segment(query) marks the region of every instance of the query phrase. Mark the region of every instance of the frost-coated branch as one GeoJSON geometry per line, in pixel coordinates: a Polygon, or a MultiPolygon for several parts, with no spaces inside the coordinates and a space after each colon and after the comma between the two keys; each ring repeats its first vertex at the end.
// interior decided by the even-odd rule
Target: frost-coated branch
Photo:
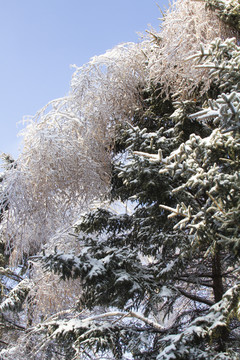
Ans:
{"type": "Polygon", "coordinates": [[[36,253],[44,243],[52,238],[58,230],[74,223],[80,213],[86,210],[93,200],[103,198],[110,191],[111,165],[111,152],[116,124],[128,120],[132,115],[136,107],[140,105],[141,100],[138,88],[145,86],[147,77],[146,72],[145,57],[142,52],[142,48],[149,47],[149,44],[130,44],[118,46],[105,54],[94,58],[87,64],[81,68],[77,68],[72,78],[71,91],[68,96],[51,102],[30,121],[22,134],[24,138],[24,147],[16,163],[16,167],[9,170],[4,179],[2,197],[7,196],[9,208],[4,217],[2,224],[4,236],[10,247],[13,241],[15,245],[15,251],[12,257],[13,262],[19,261],[23,253],[36,253]]]}
{"type": "Polygon", "coordinates": [[[111,312],[105,313],[91,317],[86,318],[81,321],[84,322],[88,322],[106,318],[110,317],[114,317],[117,316],[121,318],[132,317],[138,319],[157,330],[163,330],[163,327],[159,324],[135,312],[131,311],[129,312],[111,312]]]}
{"type": "MultiPolygon", "coordinates": [[[[175,2],[165,16],[160,37],[162,41],[151,41],[156,37],[154,32],[140,44],[129,43],[120,45],[102,55],[93,57],[86,65],[75,68],[71,83],[71,88],[68,96],[50,102],[31,119],[27,119],[27,127],[22,131],[23,139],[23,148],[14,168],[10,169],[4,180],[2,196],[8,198],[9,208],[2,223],[3,234],[7,242],[8,248],[10,252],[14,243],[14,250],[11,257],[12,262],[16,264],[24,254],[37,253],[44,244],[54,237],[58,229],[74,224],[81,212],[85,211],[92,202],[109,194],[111,181],[111,151],[114,145],[115,128],[117,124],[131,121],[135,110],[142,107],[143,101],[140,89],[147,88],[151,83],[162,84],[165,94],[178,91],[181,96],[186,96],[203,81],[204,71],[197,69],[190,63],[182,67],[186,55],[195,54],[201,42],[206,45],[219,35],[219,28],[222,37],[226,37],[228,33],[215,14],[205,11],[204,4],[194,2],[189,0],[175,2]]],[[[151,160],[165,162],[160,149],[157,157],[153,156],[151,160]]],[[[210,84],[206,81],[206,87],[210,84]]]]}
{"type": "MultiPolygon", "coordinates": [[[[76,329],[80,326],[84,326],[85,323],[88,324],[95,321],[100,320],[105,321],[106,318],[113,318],[117,317],[118,319],[113,321],[115,323],[125,318],[134,318],[140,320],[146,324],[159,331],[165,330],[163,329],[165,328],[158,323],[145,317],[138,313],[132,311],[128,312],[116,311],[112,311],[114,312],[109,312],[96,315],[84,318],[77,319],[77,317],[81,315],[76,315],[74,319],[69,320],[69,323],[66,323],[66,329],[70,327],[70,323],[72,323],[72,326],[76,329]]],[[[32,328],[33,332],[38,331],[43,327],[53,326],[55,324],[59,324],[63,329],[65,324],[60,325],[61,321],[62,320],[58,321],[55,316],[53,319],[48,319],[41,324],[39,324],[39,328],[33,329],[32,328]]]]}
{"type": "Polygon", "coordinates": [[[129,314],[131,316],[140,320],[144,322],[148,325],[152,327],[157,330],[161,331],[165,328],[164,327],[160,325],[160,324],[149,319],[135,312],[130,311],[129,314]]]}
{"type": "MultiPolygon", "coordinates": [[[[225,294],[221,303],[207,311],[206,305],[211,306],[213,298],[209,281],[213,281],[212,256],[218,248],[223,265],[220,275],[229,289],[234,284],[235,278],[223,275],[238,267],[237,260],[240,252],[239,229],[239,123],[240,105],[239,48],[235,39],[220,41],[233,33],[218,18],[217,13],[206,12],[204,1],[177,0],[165,14],[161,34],[151,30],[147,38],[139,44],[128,43],[120,45],[102,55],[92,58],[86,65],[75,68],[68,96],[52,101],[28,121],[23,133],[23,148],[18,160],[7,167],[1,179],[1,236],[11,257],[11,264],[16,264],[32,256],[30,274],[34,281],[32,288],[21,282],[0,306],[3,311],[13,309],[26,299],[26,292],[30,291],[26,308],[30,326],[29,337],[38,343],[39,359],[59,346],[68,359],[68,351],[84,358],[88,349],[90,356],[97,359],[97,351],[113,352],[115,358],[123,358],[129,351],[134,358],[141,355],[154,359],[187,358],[189,350],[193,359],[215,357],[217,340],[209,341],[209,336],[216,335],[238,312],[239,289],[225,294]],[[102,204],[110,199],[114,208],[119,200],[130,201],[132,212],[115,214],[102,204]],[[46,250],[50,265],[44,273],[38,258],[39,250],[46,250]],[[160,325],[162,318],[179,308],[179,316],[171,318],[175,327],[160,325]],[[203,317],[196,319],[199,308],[189,306],[189,299],[200,302],[203,317]],[[76,315],[76,302],[84,310],[76,315]],[[135,311],[129,311],[129,303],[135,311]],[[235,305],[230,301],[234,295],[235,305]],[[164,339],[163,334],[172,334],[164,339]],[[196,67],[193,59],[199,61],[196,67]],[[173,328],[179,333],[173,335],[173,328]],[[206,101],[213,93],[212,100],[206,101]]],[[[21,338],[19,342],[25,350],[25,339],[21,338]]],[[[0,268],[1,276],[10,275],[0,268]]],[[[26,347],[31,348],[31,341],[26,347]]]]}

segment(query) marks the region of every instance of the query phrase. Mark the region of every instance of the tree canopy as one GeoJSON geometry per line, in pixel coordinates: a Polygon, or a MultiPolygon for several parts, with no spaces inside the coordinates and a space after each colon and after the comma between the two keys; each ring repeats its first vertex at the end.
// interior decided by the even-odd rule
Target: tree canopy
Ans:
{"type": "Polygon", "coordinates": [[[160,33],[152,29],[139,44],[127,43],[114,48],[74,71],[69,96],[52,101],[33,118],[24,131],[24,145],[18,160],[9,162],[1,182],[1,234],[10,267],[2,267],[2,325],[11,322],[12,329],[2,333],[2,359],[121,359],[125,360],[216,359],[239,360],[240,342],[240,286],[239,282],[240,226],[240,135],[240,89],[239,4],[238,0],[224,1],[208,0],[204,1],[176,0],[164,15],[160,33]],[[15,277],[14,266],[22,269],[22,274],[18,274],[10,288],[6,286],[6,276],[15,277]],[[17,335],[17,346],[12,345],[17,335]]]}

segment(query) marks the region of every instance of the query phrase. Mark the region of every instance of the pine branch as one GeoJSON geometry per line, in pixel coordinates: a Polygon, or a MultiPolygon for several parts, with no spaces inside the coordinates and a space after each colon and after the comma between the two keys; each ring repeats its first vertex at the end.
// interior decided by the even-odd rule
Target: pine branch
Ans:
{"type": "Polygon", "coordinates": [[[209,282],[200,282],[196,280],[190,280],[188,277],[187,279],[183,277],[175,277],[174,280],[181,281],[188,283],[195,284],[206,287],[212,288],[213,286],[214,285],[207,283],[209,282]]]}
{"type": "Polygon", "coordinates": [[[0,340],[0,343],[5,344],[3,345],[9,346],[9,343],[7,343],[2,340],[0,340]]]}
{"type": "Polygon", "coordinates": [[[82,322],[89,322],[93,321],[110,317],[115,317],[117,316],[123,318],[128,317],[132,317],[138,319],[154,328],[158,330],[163,330],[163,327],[157,323],[135,312],[131,311],[129,312],[110,312],[102,314],[97,315],[83,319],[82,322]]]}
{"type": "Polygon", "coordinates": [[[176,287],[181,294],[182,295],[186,297],[191,300],[206,304],[207,305],[211,306],[214,305],[214,302],[210,300],[203,298],[199,296],[195,295],[192,294],[187,292],[179,287],[176,287]]]}
{"type": "Polygon", "coordinates": [[[145,317],[144,317],[141,315],[131,311],[129,312],[130,316],[134,317],[144,322],[157,330],[163,331],[162,330],[165,328],[163,327],[157,323],[145,317]]]}
{"type": "Polygon", "coordinates": [[[159,162],[166,163],[166,161],[167,160],[163,159],[162,155],[162,151],[160,148],[158,151],[158,154],[154,154],[143,152],[138,151],[134,151],[133,154],[138,156],[142,156],[148,159],[149,159],[149,161],[156,163],[161,163],[159,162]]]}
{"type": "Polygon", "coordinates": [[[25,331],[26,329],[27,328],[21,325],[17,324],[11,320],[6,318],[2,313],[1,317],[2,316],[4,321],[10,324],[14,327],[20,330],[25,331]]]}

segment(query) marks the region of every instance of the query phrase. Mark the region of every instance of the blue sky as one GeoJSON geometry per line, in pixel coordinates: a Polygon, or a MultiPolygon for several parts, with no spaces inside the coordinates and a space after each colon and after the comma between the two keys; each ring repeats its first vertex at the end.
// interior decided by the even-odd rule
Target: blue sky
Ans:
{"type": "MultiPolygon", "coordinates": [[[[139,42],[139,32],[144,32],[150,24],[155,28],[159,28],[161,14],[154,0],[52,0],[0,0],[0,47],[1,51],[0,64],[0,152],[10,153],[17,158],[20,141],[17,135],[22,126],[18,124],[25,115],[33,115],[51,100],[66,95],[68,91],[73,70],[70,65],[75,64],[80,66],[87,62],[92,56],[101,54],[119,43],[131,41],[139,42]]],[[[158,0],[157,4],[164,10],[169,4],[169,0],[158,0]]]]}

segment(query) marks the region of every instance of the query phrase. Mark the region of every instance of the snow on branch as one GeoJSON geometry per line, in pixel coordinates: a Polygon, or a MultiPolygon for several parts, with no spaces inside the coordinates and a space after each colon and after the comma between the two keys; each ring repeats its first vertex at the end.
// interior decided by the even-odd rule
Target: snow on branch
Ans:
{"type": "MultiPolygon", "coordinates": [[[[160,324],[133,311],[128,312],[112,311],[84,318],[77,318],[77,316],[71,319],[45,321],[30,331],[30,335],[36,334],[39,332],[45,332],[49,335],[40,344],[36,346],[35,354],[39,353],[51,340],[58,340],[62,338],[66,339],[70,336],[75,338],[75,350],[78,351],[82,344],[85,345],[90,344],[90,348],[93,349],[94,340],[100,343],[108,338],[109,343],[110,339],[115,330],[116,323],[127,318],[139,320],[145,324],[158,331],[163,331],[164,329],[160,324]],[[95,337],[95,332],[97,331],[97,340],[95,337]],[[102,336],[98,337],[102,332],[102,336]]],[[[83,316],[80,312],[79,317],[83,316]]]]}
{"type": "MultiPolygon", "coordinates": [[[[191,92],[202,80],[206,70],[196,69],[189,61],[186,66],[185,57],[196,53],[200,43],[207,44],[218,36],[227,37],[228,31],[214,13],[206,12],[204,4],[187,0],[182,1],[176,0],[165,14],[161,32],[155,36],[155,32],[151,31],[147,39],[138,44],[130,43],[119,45],[102,55],[93,57],[87,64],[80,67],[75,66],[75,71],[72,78],[70,91],[67,96],[50,102],[31,119],[26,119],[27,127],[22,131],[23,139],[23,148],[19,157],[4,179],[2,197],[8,199],[8,207],[1,225],[13,263],[19,261],[24,254],[34,254],[54,235],[57,229],[74,224],[79,214],[87,209],[93,200],[105,198],[110,191],[111,175],[111,152],[114,145],[115,128],[118,123],[130,122],[135,111],[143,106],[142,90],[147,88],[153,83],[161,87],[165,95],[178,91],[182,98],[188,97],[191,92]]],[[[162,158],[160,151],[155,162],[162,158]]],[[[205,81],[207,88],[210,82],[205,81]]]]}
{"type": "Polygon", "coordinates": [[[165,14],[160,34],[153,31],[149,34],[159,51],[153,51],[149,59],[150,78],[163,85],[163,92],[166,94],[175,94],[179,97],[184,99],[189,98],[200,82],[204,82],[203,93],[209,87],[210,83],[208,80],[208,72],[202,69],[198,69],[193,66],[191,62],[186,62],[186,57],[192,56],[198,52],[200,44],[205,46],[218,37],[225,39],[233,36],[233,32],[218,18],[217,14],[211,11],[206,11],[206,7],[204,1],[180,0],[174,0],[165,14]]]}
{"type": "Polygon", "coordinates": [[[12,259],[17,261],[23,254],[34,253],[38,251],[44,243],[53,236],[57,229],[73,223],[76,219],[77,214],[81,213],[94,199],[101,198],[107,194],[109,190],[111,174],[111,150],[113,143],[115,125],[130,118],[141,101],[139,90],[146,83],[146,75],[145,56],[142,51],[143,46],[131,43],[118,46],[102,55],[94,58],[87,64],[77,69],[73,75],[70,93],[66,97],[52,101],[33,118],[22,132],[23,138],[23,148],[14,168],[10,169],[4,180],[2,196],[8,196],[9,209],[2,224],[3,233],[11,251],[12,243],[14,243],[15,252],[12,259]]]}
{"type": "Polygon", "coordinates": [[[16,286],[10,291],[7,297],[0,305],[0,311],[3,312],[3,311],[21,309],[24,301],[27,296],[33,285],[33,284],[30,280],[26,279],[24,279],[16,286]]]}
{"type": "Polygon", "coordinates": [[[230,318],[236,316],[236,307],[237,309],[237,316],[239,316],[239,297],[240,285],[235,285],[225,293],[221,301],[213,305],[209,310],[208,314],[204,316],[198,317],[181,333],[176,335],[170,335],[164,338],[163,341],[166,345],[164,350],[160,352],[157,358],[159,360],[166,360],[174,357],[172,356],[184,358],[184,355],[188,355],[193,343],[196,344],[196,338],[212,337],[216,337],[220,336],[219,329],[227,328],[230,318]]]}

